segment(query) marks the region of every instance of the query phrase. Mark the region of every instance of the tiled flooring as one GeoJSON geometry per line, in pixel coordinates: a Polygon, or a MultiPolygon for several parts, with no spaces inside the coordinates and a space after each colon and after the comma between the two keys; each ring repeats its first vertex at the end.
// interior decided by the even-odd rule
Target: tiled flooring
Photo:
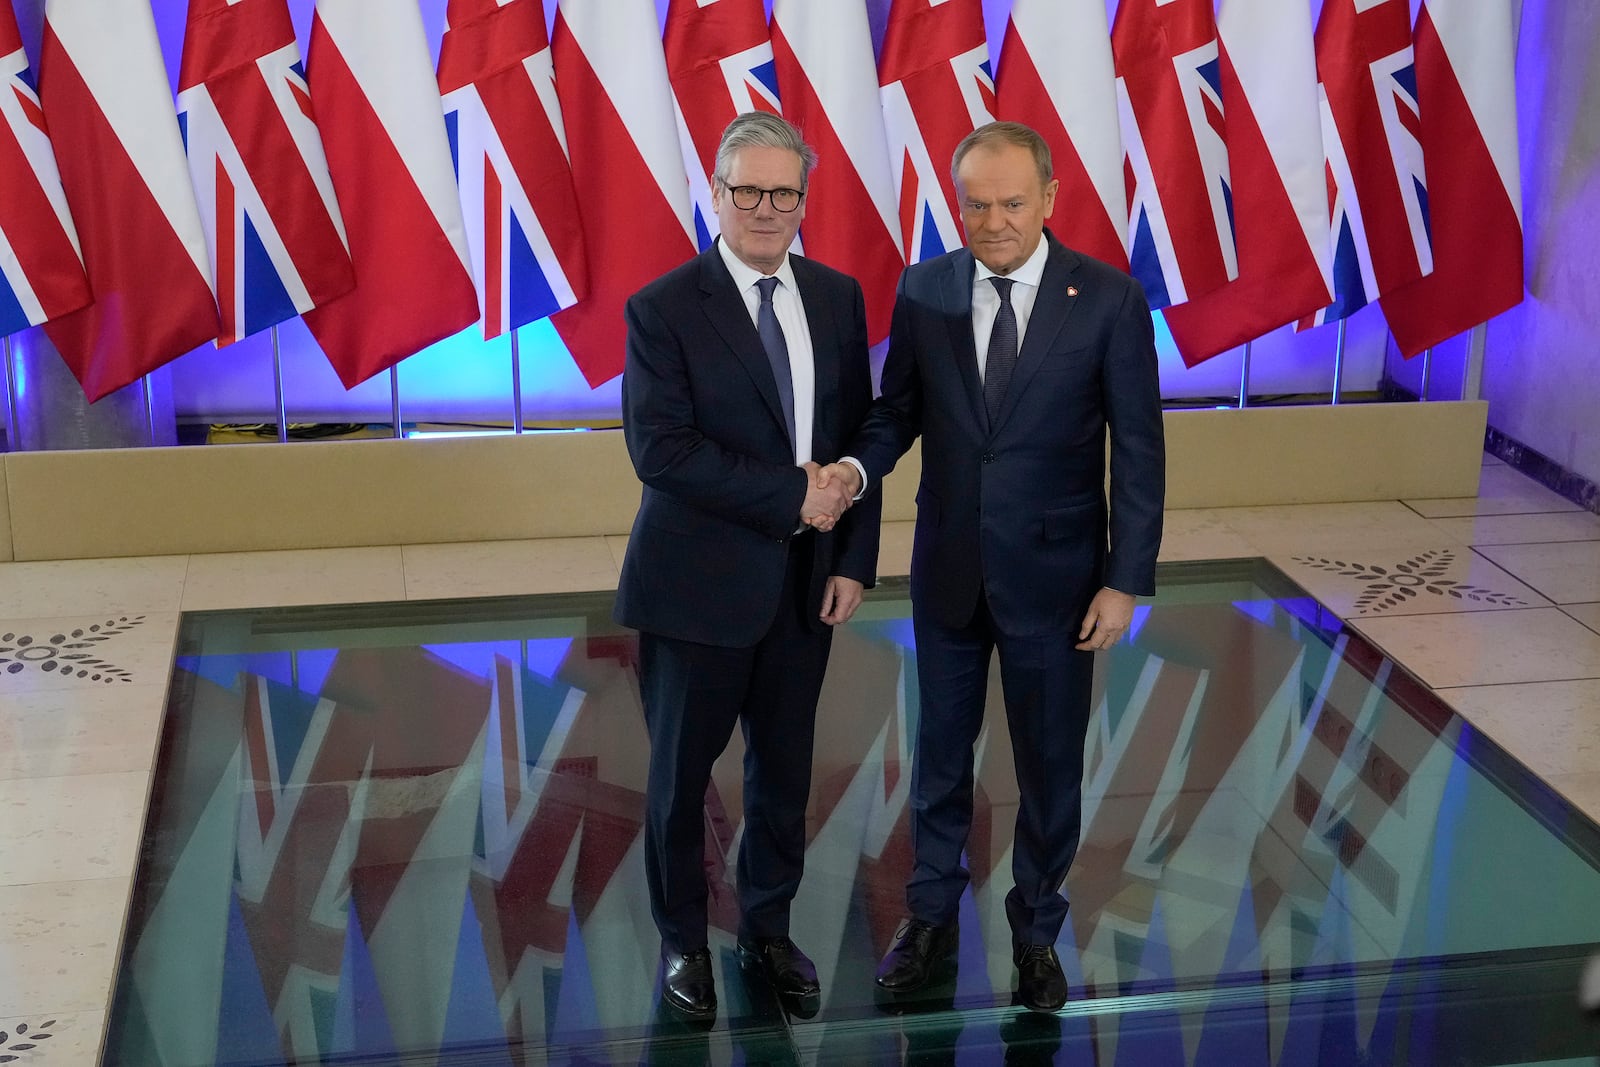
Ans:
{"type": "MultiPolygon", "coordinates": [[[[604,589],[615,583],[623,538],[596,538],[0,565],[0,1053],[27,1067],[91,1064],[98,1044],[132,875],[179,611],[214,608],[394,600],[604,589]]],[[[1493,460],[1487,460],[1478,498],[1169,512],[1164,560],[1266,556],[1442,694],[1447,701],[1589,814],[1600,820],[1600,520],[1493,460]]],[[[911,545],[909,523],[885,529],[880,571],[905,573],[911,545]]]]}

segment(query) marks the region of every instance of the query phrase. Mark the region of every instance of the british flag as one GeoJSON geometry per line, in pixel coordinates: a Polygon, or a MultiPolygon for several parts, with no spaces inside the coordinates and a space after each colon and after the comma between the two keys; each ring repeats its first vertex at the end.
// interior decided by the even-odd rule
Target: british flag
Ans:
{"type": "Polygon", "coordinates": [[[91,299],[76,232],[68,207],[29,64],[12,9],[0,4],[0,336],[84,306],[91,299]]]}
{"type": "Polygon", "coordinates": [[[553,65],[543,9],[538,0],[450,0],[439,59],[438,76],[481,306],[483,335],[489,339],[573,305],[587,291],[586,260],[562,117],[555,93],[553,65]]]}
{"type": "Polygon", "coordinates": [[[1238,276],[1217,27],[1210,0],[1124,0],[1118,9],[1112,33],[1130,210],[1130,257],[1133,274],[1143,283],[1153,309],[1177,304],[1220,287],[1238,276]]]}
{"type": "Polygon", "coordinates": [[[1301,329],[1341,319],[1395,288],[1414,282],[1432,271],[1432,253],[1409,0],[1326,0],[1315,35],[1333,257],[1334,303],[1299,322],[1301,329]]]}
{"type": "Polygon", "coordinates": [[[897,188],[902,252],[907,263],[919,262],[961,246],[960,215],[949,166],[956,146],[967,133],[993,119],[995,94],[980,0],[893,0],[879,65],[884,125],[897,188]]]}
{"type": "Polygon", "coordinates": [[[708,247],[720,228],[710,199],[716,152],[723,129],[738,114],[755,110],[781,114],[775,61],[761,0],[670,0],[663,41],[683,155],[693,201],[697,241],[701,249],[708,247]]]}
{"type": "Polygon", "coordinates": [[[208,246],[221,322],[217,343],[220,348],[307,311],[352,289],[354,279],[345,234],[312,108],[287,0],[252,0],[249,4],[224,0],[190,0],[178,92],[179,119],[208,246]]]}

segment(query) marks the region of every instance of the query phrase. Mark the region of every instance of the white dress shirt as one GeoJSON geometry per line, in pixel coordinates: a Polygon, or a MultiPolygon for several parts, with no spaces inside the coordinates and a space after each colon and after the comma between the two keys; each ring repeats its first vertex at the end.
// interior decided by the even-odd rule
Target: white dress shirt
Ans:
{"type": "MultiPolygon", "coordinates": [[[[776,319],[783,333],[789,356],[796,438],[795,447],[795,462],[798,466],[812,459],[812,441],[815,399],[815,375],[811,335],[787,254],[774,275],[779,281],[773,292],[773,306],[776,319]]],[[[766,276],[746,264],[731,251],[725,242],[718,240],[717,247],[743,299],[753,324],[757,322],[761,295],[756,283],[766,276]]]]}
{"type": "Polygon", "coordinates": [[[1018,329],[1018,343],[1020,348],[1039,289],[1048,252],[1047,242],[1041,237],[1035,250],[1021,266],[1007,275],[999,275],[977,260],[972,293],[972,322],[980,383],[984,380],[990,336],[1000,305],[999,293],[989,278],[1004,277],[1013,281],[1010,297],[1018,329]]]}

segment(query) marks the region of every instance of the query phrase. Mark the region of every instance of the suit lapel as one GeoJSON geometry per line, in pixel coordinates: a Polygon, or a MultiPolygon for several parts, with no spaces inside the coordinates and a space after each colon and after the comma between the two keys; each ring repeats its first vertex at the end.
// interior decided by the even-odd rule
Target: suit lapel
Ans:
{"type": "Polygon", "coordinates": [[[1067,295],[1080,257],[1047,233],[1048,256],[1015,367],[996,422],[990,431],[999,430],[1014,411],[1030,380],[1037,371],[1070,317],[1076,304],[1076,294],[1067,295]]]}
{"type": "Polygon", "coordinates": [[[772,368],[745,303],[715,244],[700,255],[702,309],[713,327],[746,370],[772,416],[787,437],[787,425],[772,368]]]}
{"type": "Polygon", "coordinates": [[[951,347],[950,351],[977,424],[981,428],[987,428],[987,418],[978,371],[972,323],[972,290],[975,267],[973,256],[963,248],[948,258],[948,268],[941,281],[940,295],[951,347]]]}

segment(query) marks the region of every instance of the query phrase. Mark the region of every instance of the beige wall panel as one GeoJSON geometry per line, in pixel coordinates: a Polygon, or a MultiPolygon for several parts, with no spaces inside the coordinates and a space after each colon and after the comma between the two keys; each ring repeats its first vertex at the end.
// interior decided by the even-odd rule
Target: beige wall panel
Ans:
{"type": "Polygon", "coordinates": [[[1168,465],[1167,507],[1187,508],[1471,496],[1477,495],[1488,406],[1482,401],[1443,402],[1173,411],[1166,414],[1168,465]]]}
{"type": "MultiPolygon", "coordinates": [[[[640,491],[619,430],[588,433],[397,441],[390,440],[21,453],[5,456],[11,527],[0,526],[0,558],[44,559],[626,534],[637,506],[640,491]]],[[[1487,406],[1481,402],[1171,411],[1166,417],[1169,462],[1169,508],[1475,495],[1487,406]]],[[[914,447],[885,484],[885,521],[912,519],[921,448],[914,447]]]]}

